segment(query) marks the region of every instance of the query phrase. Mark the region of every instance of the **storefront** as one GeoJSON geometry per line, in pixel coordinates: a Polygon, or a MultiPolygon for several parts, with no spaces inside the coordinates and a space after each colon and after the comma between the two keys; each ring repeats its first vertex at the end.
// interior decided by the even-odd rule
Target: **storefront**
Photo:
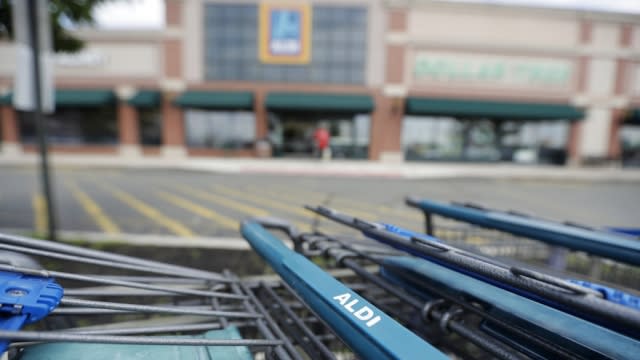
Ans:
{"type": "MultiPolygon", "coordinates": [[[[312,158],[316,155],[313,134],[320,126],[329,129],[332,157],[381,161],[442,161],[509,162],[537,164],[598,164],[622,159],[626,165],[635,161],[638,126],[619,121],[621,112],[640,103],[640,27],[637,15],[588,12],[477,3],[429,1],[419,2],[370,0],[250,1],[209,0],[205,1],[166,0],[166,27],[155,31],[104,31],[79,27],[75,33],[87,46],[78,54],[63,54],[55,63],[56,84],[61,90],[56,114],[50,117],[52,152],[72,148],[87,152],[108,150],[118,156],[159,156],[171,158],[190,156],[244,156],[312,158]]],[[[16,44],[0,39],[0,87],[0,105],[2,153],[19,154],[33,149],[36,129],[32,119],[13,110],[10,95],[16,70],[16,44]]]]}
{"type": "Polygon", "coordinates": [[[274,156],[281,157],[311,157],[319,155],[314,143],[314,132],[322,126],[330,132],[330,145],[333,158],[365,159],[368,155],[370,124],[370,114],[373,109],[373,99],[368,95],[301,93],[272,92],[268,94],[266,100],[266,107],[269,113],[269,133],[268,137],[273,149],[274,156]]]}
{"type": "MultiPolygon", "coordinates": [[[[106,89],[57,89],[55,95],[56,110],[54,114],[46,115],[45,120],[47,127],[47,136],[50,144],[71,149],[75,146],[112,146],[118,143],[118,132],[116,108],[116,97],[112,90],[106,89]]],[[[35,120],[31,113],[17,112],[20,139],[23,144],[31,145],[37,143],[37,136],[35,120]]]]}
{"type": "Polygon", "coordinates": [[[183,93],[174,101],[174,105],[182,107],[184,116],[184,125],[185,145],[195,154],[206,154],[207,150],[225,152],[237,150],[253,151],[256,138],[256,123],[253,108],[253,94],[248,92],[195,91],[188,91],[183,93]]]}
{"type": "Polygon", "coordinates": [[[162,95],[160,91],[151,89],[141,89],[127,101],[128,105],[134,107],[137,112],[137,125],[138,129],[137,139],[137,143],[144,147],[158,147],[162,145],[162,112],[160,107],[162,95]]]}
{"type": "Polygon", "coordinates": [[[567,158],[567,148],[570,123],[584,118],[582,111],[568,105],[556,104],[526,103],[409,97],[407,100],[402,133],[402,145],[406,160],[465,161],[503,161],[525,163],[564,164],[567,158]]]}
{"type": "Polygon", "coordinates": [[[619,137],[621,152],[621,157],[622,165],[626,167],[640,167],[640,107],[629,111],[624,117],[619,132],[619,137]]]}

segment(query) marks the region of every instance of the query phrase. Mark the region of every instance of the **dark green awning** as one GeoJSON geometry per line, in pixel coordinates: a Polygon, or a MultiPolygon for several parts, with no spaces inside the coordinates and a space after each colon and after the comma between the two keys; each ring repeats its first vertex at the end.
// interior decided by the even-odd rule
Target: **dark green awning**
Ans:
{"type": "Polygon", "coordinates": [[[174,104],[183,107],[201,108],[210,109],[253,109],[253,94],[249,92],[230,92],[208,91],[188,91],[181,94],[174,102],[174,104]]]}
{"type": "Polygon", "coordinates": [[[161,95],[160,91],[154,90],[140,90],[131,98],[127,102],[129,105],[140,108],[148,108],[159,107],[161,100],[161,95]]]}
{"type": "Polygon", "coordinates": [[[55,93],[56,106],[67,107],[93,107],[114,104],[116,101],[116,96],[112,90],[104,89],[58,89],[55,93]]]}
{"type": "Polygon", "coordinates": [[[554,120],[558,119],[573,120],[581,120],[584,116],[584,112],[577,108],[568,105],[560,104],[531,103],[502,102],[454,99],[441,99],[408,97],[406,105],[406,113],[409,115],[432,115],[436,116],[473,117],[494,118],[520,120],[554,120]]]}
{"type": "Polygon", "coordinates": [[[623,119],[623,121],[622,125],[640,126],[640,108],[636,108],[636,109],[629,110],[626,115],[623,119]]]}
{"type": "MultiPolygon", "coordinates": [[[[93,107],[114,104],[116,101],[116,96],[112,90],[104,89],[57,89],[55,92],[55,98],[56,106],[67,107],[93,107]]],[[[12,104],[12,91],[0,97],[0,104],[12,104]]]]}
{"type": "Polygon", "coordinates": [[[266,107],[273,110],[321,111],[342,112],[349,112],[356,113],[360,112],[367,113],[373,111],[374,105],[371,96],[366,95],[331,94],[313,93],[274,92],[267,95],[266,102],[266,107]]]}
{"type": "Polygon", "coordinates": [[[7,93],[3,95],[0,95],[0,105],[8,105],[12,104],[12,93],[10,92],[7,93]]]}

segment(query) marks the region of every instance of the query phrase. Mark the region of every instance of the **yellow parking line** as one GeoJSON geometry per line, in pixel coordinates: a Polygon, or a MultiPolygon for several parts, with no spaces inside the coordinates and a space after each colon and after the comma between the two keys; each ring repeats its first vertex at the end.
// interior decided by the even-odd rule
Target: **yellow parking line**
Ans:
{"type": "Polygon", "coordinates": [[[217,213],[207,208],[197,204],[182,197],[163,191],[156,192],[159,197],[175,205],[205,218],[208,218],[225,227],[237,230],[239,226],[239,222],[223,215],[217,213]]]}
{"type": "MultiPolygon", "coordinates": [[[[311,218],[315,215],[312,212],[301,207],[286,205],[276,200],[254,194],[250,194],[246,192],[241,191],[222,185],[215,185],[214,188],[221,190],[226,194],[252,202],[268,208],[271,208],[306,218],[311,218]]],[[[301,223],[303,222],[292,221],[293,224],[304,231],[308,231],[310,227],[309,224],[301,223]]]]}
{"type": "MultiPolygon", "coordinates": [[[[346,206],[351,207],[355,206],[364,209],[374,209],[379,212],[384,214],[393,213],[400,216],[413,217],[417,220],[421,220],[422,218],[421,214],[417,211],[406,208],[396,208],[380,204],[372,203],[342,196],[338,197],[333,197],[331,200],[343,204],[349,204],[346,206]]],[[[304,189],[297,192],[301,195],[307,194],[309,197],[313,197],[321,201],[326,200],[326,195],[316,191],[304,189]],[[304,191],[304,193],[300,193],[300,191],[304,191]]],[[[272,189],[272,192],[278,190],[272,189]]]]}
{"type": "Polygon", "coordinates": [[[83,191],[73,182],[67,182],[65,183],[74,197],[87,213],[103,232],[111,234],[116,234],[120,233],[120,228],[107,216],[99,205],[87,194],[83,191]]]}
{"type": "Polygon", "coordinates": [[[100,186],[117,198],[148,218],[169,230],[179,236],[186,237],[193,237],[194,235],[191,230],[181,223],[168,217],[149,205],[118,189],[105,185],[100,186]]]}
{"type": "MultiPolygon", "coordinates": [[[[265,191],[263,192],[273,197],[286,198],[292,201],[297,201],[301,203],[305,203],[300,199],[306,197],[311,198],[306,203],[310,205],[322,204],[326,199],[326,197],[322,197],[311,192],[309,192],[309,196],[303,195],[299,196],[291,194],[290,191],[283,190],[276,193],[274,192],[265,191]]],[[[333,206],[339,211],[368,220],[374,220],[377,216],[376,214],[369,212],[342,206],[333,206]]],[[[306,212],[310,213],[309,211],[306,212]]]]}
{"type": "Polygon", "coordinates": [[[243,203],[214,194],[210,192],[195,189],[189,186],[183,185],[175,185],[176,188],[183,192],[199,198],[204,199],[222,206],[236,210],[240,212],[259,217],[264,216],[270,216],[269,212],[263,209],[254,207],[243,203]]]}
{"type": "Polygon", "coordinates": [[[39,193],[35,193],[32,198],[32,204],[34,215],[34,224],[35,230],[37,234],[46,234],[48,225],[47,211],[46,207],[47,207],[44,197],[39,193]]]}
{"type": "MultiPolygon", "coordinates": [[[[396,209],[379,205],[360,202],[347,198],[332,197],[329,206],[339,211],[362,219],[375,221],[380,220],[381,216],[388,220],[385,221],[408,228],[419,228],[423,219],[417,211],[415,213],[404,210],[404,214],[398,213],[399,209],[396,209]],[[358,206],[358,202],[360,207],[373,210],[375,212],[364,211],[359,209],[355,209],[353,205],[358,206]],[[413,219],[406,219],[409,217],[413,219]]],[[[287,199],[291,201],[313,205],[323,204],[327,200],[326,196],[320,193],[309,190],[303,190],[304,193],[299,190],[295,194],[290,190],[283,189],[279,191],[273,189],[271,190],[262,190],[260,191],[268,196],[287,199]],[[309,199],[303,202],[304,197],[309,199]]]]}

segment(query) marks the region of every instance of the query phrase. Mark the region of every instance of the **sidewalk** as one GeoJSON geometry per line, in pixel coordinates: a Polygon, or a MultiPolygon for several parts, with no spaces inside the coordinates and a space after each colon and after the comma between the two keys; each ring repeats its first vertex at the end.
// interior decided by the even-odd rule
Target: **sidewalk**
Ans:
{"type": "MultiPolygon", "coordinates": [[[[467,178],[546,180],[599,181],[623,181],[640,182],[640,168],[628,169],[609,167],[558,167],[539,165],[524,165],[505,163],[444,163],[422,162],[386,163],[362,160],[334,160],[325,162],[314,159],[202,158],[127,157],[110,155],[81,155],[54,154],[50,156],[52,166],[65,167],[163,169],[184,170],[234,174],[266,174],[300,176],[363,177],[397,178],[412,179],[467,178]]],[[[38,162],[37,154],[22,154],[18,156],[0,156],[0,166],[16,166],[25,165],[36,166],[38,162]]]]}

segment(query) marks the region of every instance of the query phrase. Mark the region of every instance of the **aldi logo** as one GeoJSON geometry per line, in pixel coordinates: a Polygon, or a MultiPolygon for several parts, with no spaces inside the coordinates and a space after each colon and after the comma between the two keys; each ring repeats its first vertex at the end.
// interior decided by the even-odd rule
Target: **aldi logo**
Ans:
{"type": "Polygon", "coordinates": [[[289,4],[266,3],[262,3],[260,7],[259,29],[260,33],[259,60],[264,63],[283,64],[305,64],[310,61],[311,35],[311,10],[308,4],[293,3],[289,4]]]}
{"type": "Polygon", "coordinates": [[[340,294],[333,297],[337,302],[357,319],[361,321],[368,327],[372,327],[380,322],[381,318],[378,314],[377,316],[372,309],[365,305],[359,304],[360,300],[356,298],[349,293],[343,293],[345,294],[340,294]]]}

